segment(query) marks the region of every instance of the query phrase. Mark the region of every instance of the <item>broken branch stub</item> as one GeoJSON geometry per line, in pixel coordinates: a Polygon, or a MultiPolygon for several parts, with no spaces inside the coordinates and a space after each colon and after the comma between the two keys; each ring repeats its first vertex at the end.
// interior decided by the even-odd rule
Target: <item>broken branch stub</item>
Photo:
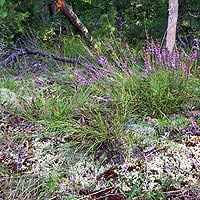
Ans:
{"type": "Polygon", "coordinates": [[[68,18],[70,22],[74,27],[79,34],[82,35],[86,36],[88,32],[88,30],[79,19],[78,17],[68,5],[62,0],[56,0],[56,4],[57,8],[59,8],[61,13],[68,18]]]}

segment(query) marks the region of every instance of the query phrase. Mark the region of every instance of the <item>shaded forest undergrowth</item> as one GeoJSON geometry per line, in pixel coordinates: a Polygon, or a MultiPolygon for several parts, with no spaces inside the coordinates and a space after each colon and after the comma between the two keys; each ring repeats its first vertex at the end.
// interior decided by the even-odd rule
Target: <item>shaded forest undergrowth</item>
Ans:
{"type": "MultiPolygon", "coordinates": [[[[0,125],[0,173],[1,185],[0,198],[5,199],[120,199],[200,199],[200,162],[200,90],[198,48],[194,48],[187,55],[178,49],[171,54],[157,44],[147,41],[146,48],[142,53],[136,53],[125,44],[115,42],[114,44],[103,43],[93,51],[89,50],[82,44],[77,45],[83,54],[79,55],[76,63],[63,63],[53,60],[49,57],[42,58],[37,55],[25,55],[1,67],[0,82],[0,100],[1,104],[0,125]]],[[[8,58],[12,51],[2,47],[1,60],[8,58]]]]}

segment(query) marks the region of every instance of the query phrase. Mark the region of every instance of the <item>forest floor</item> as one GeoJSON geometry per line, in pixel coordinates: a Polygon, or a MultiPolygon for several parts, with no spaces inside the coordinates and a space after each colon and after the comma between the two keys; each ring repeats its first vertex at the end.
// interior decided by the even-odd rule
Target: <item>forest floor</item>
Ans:
{"type": "MultiPolygon", "coordinates": [[[[78,134],[77,128],[74,132],[74,127],[69,127],[68,117],[63,112],[69,113],[68,100],[63,99],[63,95],[70,95],[78,101],[77,105],[86,105],[84,98],[88,95],[89,102],[93,97],[101,100],[103,96],[95,96],[85,90],[82,95],[74,97],[77,91],[73,88],[68,91],[71,85],[63,84],[66,80],[66,73],[61,69],[55,72],[38,73],[36,66],[28,69],[25,74],[19,74],[12,75],[5,70],[0,76],[0,97],[1,102],[0,123],[0,199],[24,200],[31,199],[102,199],[118,200],[133,199],[200,199],[200,127],[193,120],[199,121],[200,111],[196,110],[175,114],[164,122],[158,118],[153,122],[146,120],[138,120],[131,118],[125,122],[121,136],[115,138],[114,145],[107,144],[105,140],[98,149],[93,150],[93,139],[81,138],[73,139],[74,135],[70,136],[70,131],[78,134]],[[84,144],[89,146],[86,150],[84,144]]],[[[80,108],[75,106],[72,112],[73,118],[79,125],[84,126],[90,118],[85,114],[80,115],[74,112],[80,112],[80,108]]],[[[107,106],[109,101],[101,103],[107,106]]],[[[101,119],[96,119],[97,123],[101,123],[101,119]]]]}

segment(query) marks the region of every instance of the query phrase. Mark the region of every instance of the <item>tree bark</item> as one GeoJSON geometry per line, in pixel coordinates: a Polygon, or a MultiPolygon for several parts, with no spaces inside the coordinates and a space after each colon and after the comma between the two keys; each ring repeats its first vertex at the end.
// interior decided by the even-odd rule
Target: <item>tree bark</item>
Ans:
{"type": "Polygon", "coordinates": [[[166,46],[169,52],[171,53],[173,50],[175,44],[176,38],[176,31],[178,15],[178,0],[169,0],[169,7],[168,24],[167,33],[166,42],[166,46]]]}
{"type": "Polygon", "coordinates": [[[59,8],[61,13],[68,18],[70,22],[74,27],[79,34],[82,35],[86,36],[88,32],[88,30],[87,29],[79,19],[77,16],[70,7],[66,4],[65,3],[63,0],[56,0],[56,4],[57,8],[59,8]]]}

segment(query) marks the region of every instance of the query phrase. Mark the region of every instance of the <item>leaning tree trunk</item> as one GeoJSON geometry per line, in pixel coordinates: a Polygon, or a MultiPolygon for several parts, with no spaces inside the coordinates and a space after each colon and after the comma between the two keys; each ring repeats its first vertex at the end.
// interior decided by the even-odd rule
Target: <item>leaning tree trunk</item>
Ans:
{"type": "Polygon", "coordinates": [[[169,7],[168,24],[167,33],[166,42],[166,46],[169,52],[171,53],[173,50],[175,44],[176,36],[176,31],[178,15],[178,0],[169,0],[169,7]]]}
{"type": "Polygon", "coordinates": [[[60,10],[61,13],[68,18],[70,22],[74,27],[79,34],[82,35],[86,36],[88,32],[88,30],[87,29],[79,19],[77,16],[70,7],[66,4],[65,3],[63,0],[56,0],[56,5],[60,10]]]}

